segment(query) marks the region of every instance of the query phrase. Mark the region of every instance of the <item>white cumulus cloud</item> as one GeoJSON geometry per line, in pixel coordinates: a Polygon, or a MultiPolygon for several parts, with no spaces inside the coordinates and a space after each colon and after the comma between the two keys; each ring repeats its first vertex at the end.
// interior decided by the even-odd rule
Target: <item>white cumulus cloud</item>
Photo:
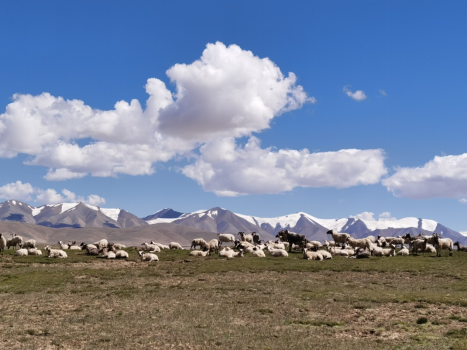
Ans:
{"type": "Polygon", "coordinates": [[[15,181],[17,182],[7,184],[1,187],[0,188],[0,199],[13,199],[38,202],[45,204],[53,204],[65,202],[82,202],[93,205],[98,205],[105,204],[105,198],[92,194],[87,197],[79,196],[72,192],[64,188],[60,193],[53,189],[42,189],[33,187],[30,183],[23,183],[20,181],[15,181]]]}
{"type": "Polygon", "coordinates": [[[396,196],[417,199],[424,199],[436,197],[457,198],[467,196],[467,153],[460,155],[437,156],[423,166],[411,168],[405,167],[397,168],[395,173],[382,181],[383,185],[396,196]]]}
{"type": "Polygon", "coordinates": [[[32,185],[28,183],[23,184],[21,181],[15,181],[17,182],[7,184],[1,187],[0,188],[0,198],[5,199],[12,199],[23,200],[28,201],[26,200],[31,200],[31,195],[35,191],[32,185]]]}
{"type": "Polygon", "coordinates": [[[394,216],[393,218],[390,212],[384,212],[380,214],[379,215],[379,220],[391,221],[395,221],[397,220],[394,216]]]}
{"type": "Polygon", "coordinates": [[[374,213],[372,212],[363,212],[354,216],[351,215],[350,218],[358,219],[368,221],[376,221],[374,217],[374,213]]]}
{"type": "Polygon", "coordinates": [[[208,143],[201,147],[199,157],[194,164],[186,166],[182,171],[185,175],[195,180],[206,190],[222,196],[232,196],[245,194],[278,193],[291,190],[296,187],[329,187],[344,188],[352,186],[378,183],[381,177],[388,172],[384,164],[384,153],[381,149],[369,150],[360,150],[352,149],[329,152],[311,153],[306,149],[298,151],[286,149],[275,151],[270,148],[262,149],[258,138],[252,137],[244,147],[238,146],[233,138],[227,138],[208,143]]]}
{"type": "Polygon", "coordinates": [[[356,101],[362,101],[366,99],[367,97],[364,92],[365,91],[359,90],[355,90],[357,91],[353,92],[349,89],[350,85],[349,87],[348,85],[344,87],[343,90],[346,95],[350,97],[356,101]]]}
{"type": "Polygon", "coordinates": [[[214,44],[208,44],[200,59],[188,65],[184,64],[176,64],[167,71],[167,75],[176,86],[176,100],[161,111],[159,116],[160,130],[174,136],[204,141],[226,136],[239,137],[268,128],[271,120],[284,112],[300,108],[306,102],[315,102],[314,98],[308,98],[302,87],[296,84],[296,76],[292,72],[285,77],[280,70],[270,59],[257,57],[250,51],[242,50],[238,45],[231,45],[227,47],[221,42],[214,44]]]}

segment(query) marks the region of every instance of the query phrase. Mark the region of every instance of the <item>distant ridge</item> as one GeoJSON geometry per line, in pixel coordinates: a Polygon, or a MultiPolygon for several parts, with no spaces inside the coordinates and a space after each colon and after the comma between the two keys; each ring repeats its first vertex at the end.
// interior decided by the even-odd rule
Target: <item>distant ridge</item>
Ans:
{"type": "Polygon", "coordinates": [[[364,220],[356,218],[320,219],[303,212],[300,212],[273,218],[263,218],[234,213],[224,208],[216,207],[183,214],[170,208],[163,209],[143,218],[139,218],[135,215],[123,209],[102,208],[80,202],[72,203],[63,203],[33,207],[26,203],[16,200],[8,200],[0,204],[0,221],[25,223],[54,228],[111,228],[115,229],[143,227],[158,224],[171,224],[187,227],[194,231],[218,233],[258,232],[264,240],[274,240],[278,231],[285,229],[305,235],[308,239],[323,241],[330,238],[325,232],[332,229],[341,232],[345,232],[356,238],[365,237],[369,235],[396,236],[408,233],[415,235],[421,233],[427,235],[437,232],[444,236],[467,245],[467,237],[433,220],[410,217],[397,220],[392,219],[364,220]]]}

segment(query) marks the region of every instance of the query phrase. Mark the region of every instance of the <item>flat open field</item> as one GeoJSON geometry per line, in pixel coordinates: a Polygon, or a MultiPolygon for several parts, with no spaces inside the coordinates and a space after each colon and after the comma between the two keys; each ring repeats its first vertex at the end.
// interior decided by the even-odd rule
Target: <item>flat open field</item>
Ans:
{"type": "Polygon", "coordinates": [[[330,261],[305,261],[299,253],[294,253],[288,258],[239,258],[228,260],[216,258],[188,257],[188,251],[164,251],[158,254],[161,262],[149,264],[140,262],[135,250],[129,249],[130,261],[118,261],[86,256],[80,251],[69,251],[69,259],[60,260],[43,257],[15,257],[10,249],[0,260],[0,349],[7,349],[223,349],[461,349],[467,348],[467,253],[455,252],[453,257],[413,256],[359,260],[338,257],[330,261]]]}

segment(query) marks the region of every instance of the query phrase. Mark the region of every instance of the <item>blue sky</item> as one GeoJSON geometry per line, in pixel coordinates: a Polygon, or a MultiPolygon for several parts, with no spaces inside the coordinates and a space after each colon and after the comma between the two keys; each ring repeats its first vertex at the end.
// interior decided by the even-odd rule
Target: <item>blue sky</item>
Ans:
{"type": "Polygon", "coordinates": [[[320,218],[337,218],[369,212],[375,217],[420,217],[436,220],[453,229],[467,232],[467,178],[465,86],[467,49],[465,45],[467,6],[463,1],[229,1],[105,2],[17,1],[3,4],[0,16],[0,199],[18,198],[37,206],[46,202],[80,199],[105,207],[121,207],[142,217],[167,206],[185,212],[220,206],[239,213],[268,217],[303,211],[320,218]],[[119,100],[129,103],[136,98],[138,104],[114,106],[119,100]]]}

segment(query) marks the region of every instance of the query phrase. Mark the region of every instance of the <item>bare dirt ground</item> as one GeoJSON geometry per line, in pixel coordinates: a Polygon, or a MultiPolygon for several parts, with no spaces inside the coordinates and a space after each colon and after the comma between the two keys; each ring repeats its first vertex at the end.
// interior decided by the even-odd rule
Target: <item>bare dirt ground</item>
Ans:
{"type": "Polygon", "coordinates": [[[85,256],[82,252],[70,252],[70,259],[52,260],[42,257],[15,257],[8,251],[0,260],[0,349],[137,349],[141,348],[160,349],[333,349],[465,349],[467,337],[467,254],[455,253],[454,258],[412,257],[374,258],[365,261],[337,258],[330,261],[305,261],[299,253],[283,259],[246,257],[242,259],[225,260],[217,258],[191,258],[186,251],[164,251],[159,254],[161,262],[150,265],[139,261],[134,250],[130,250],[130,261],[117,261],[85,256]]]}

